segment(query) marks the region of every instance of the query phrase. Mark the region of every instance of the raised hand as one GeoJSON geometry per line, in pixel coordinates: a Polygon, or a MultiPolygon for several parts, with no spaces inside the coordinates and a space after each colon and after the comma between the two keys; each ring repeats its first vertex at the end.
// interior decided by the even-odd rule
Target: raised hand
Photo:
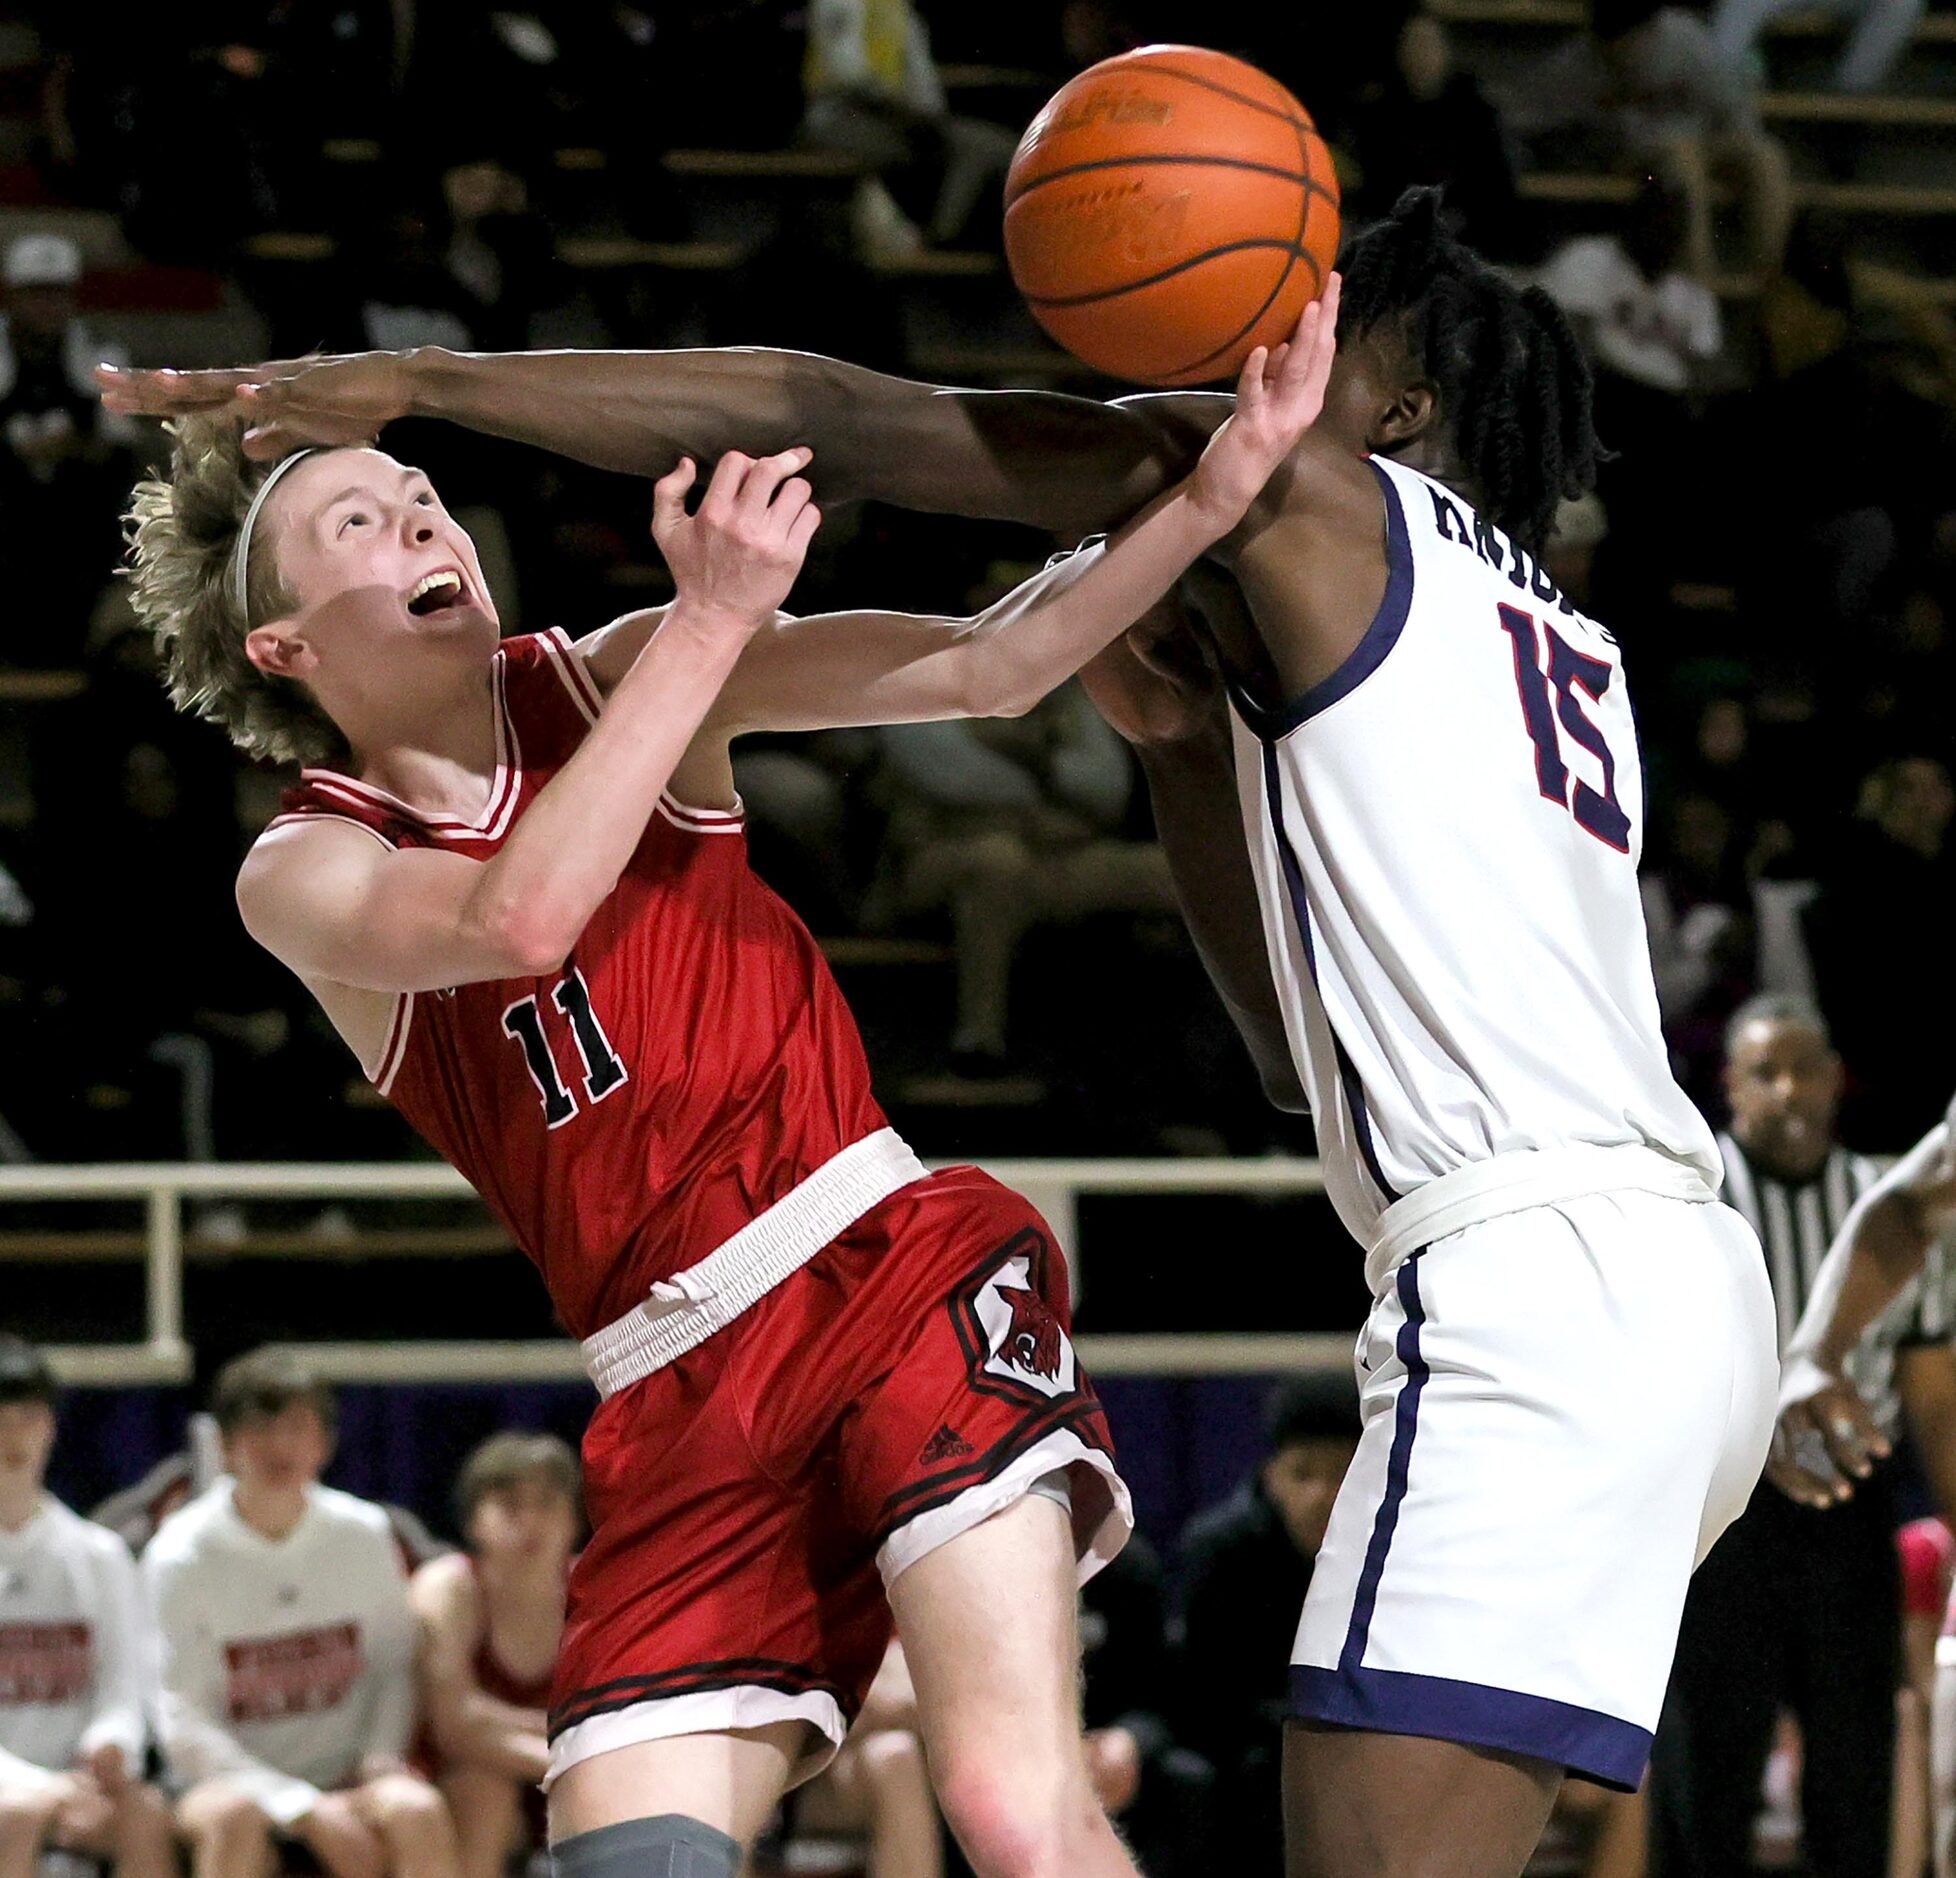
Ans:
{"type": "Polygon", "coordinates": [[[1765,1473],[1777,1488],[1799,1503],[1820,1509],[1851,1498],[1856,1481],[1867,1478],[1875,1460],[1887,1455],[1891,1448],[1858,1389],[1845,1378],[1835,1377],[1801,1400],[1783,1407],[1773,1438],[1765,1473]]]}
{"type": "Polygon", "coordinates": [[[1211,439],[1191,480],[1191,497],[1213,516],[1222,533],[1233,529],[1321,411],[1335,355],[1341,276],[1334,273],[1320,298],[1306,306],[1293,339],[1270,352],[1260,346],[1251,352],[1239,375],[1234,412],[1211,439]]]}
{"type": "Polygon", "coordinates": [[[808,483],[799,473],[812,461],[812,451],[799,447],[758,460],[734,451],[721,457],[696,514],[688,516],[684,501],[697,476],[690,457],[655,484],[652,534],[671,570],[681,601],[740,618],[754,628],[770,622],[790,591],[821,519],[808,483]]]}
{"type": "Polygon", "coordinates": [[[122,414],[164,417],[200,412],[232,412],[246,421],[245,453],[268,461],[305,446],[367,444],[391,421],[409,414],[410,396],[406,355],[394,352],[371,352],[272,362],[236,369],[183,371],[96,367],[95,381],[105,407],[122,414]]]}

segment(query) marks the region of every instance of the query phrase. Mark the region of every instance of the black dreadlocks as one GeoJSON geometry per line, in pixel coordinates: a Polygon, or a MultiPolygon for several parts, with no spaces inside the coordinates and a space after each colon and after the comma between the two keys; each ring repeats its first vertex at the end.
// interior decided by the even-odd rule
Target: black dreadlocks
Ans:
{"type": "Polygon", "coordinates": [[[1525,546],[1538,551],[1550,533],[1558,503],[1592,488],[1600,453],[1592,422],[1592,376],[1578,340],[1559,308],[1539,286],[1518,289],[1443,226],[1439,188],[1407,189],[1387,219],[1350,238],[1341,261],[1344,285],[1340,326],[1353,337],[1383,323],[1394,322],[1409,354],[1436,388],[1441,419],[1451,426],[1462,465],[1471,474],[1487,517],[1525,546]]]}

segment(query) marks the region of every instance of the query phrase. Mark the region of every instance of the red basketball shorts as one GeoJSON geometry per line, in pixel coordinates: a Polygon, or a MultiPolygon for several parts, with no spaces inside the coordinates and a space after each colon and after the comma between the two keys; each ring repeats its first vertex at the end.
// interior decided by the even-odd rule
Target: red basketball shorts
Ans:
{"type": "Polygon", "coordinates": [[[551,1772],[637,1741],[806,1719],[827,1739],[802,1778],[828,1760],[860,1704],[892,1634],[885,1587],[918,1559],[1017,1500],[1049,1473],[1067,1474],[1082,1578],[1117,1552],[1132,1525],[1100,1405],[1072,1350],[1065,1262],[1039,1215],[1018,1195],[970,1168],[945,1171],[893,1194],[716,1336],[599,1405],[584,1440],[585,1491],[594,1534],[574,1567],[551,1707],[551,1772]]]}

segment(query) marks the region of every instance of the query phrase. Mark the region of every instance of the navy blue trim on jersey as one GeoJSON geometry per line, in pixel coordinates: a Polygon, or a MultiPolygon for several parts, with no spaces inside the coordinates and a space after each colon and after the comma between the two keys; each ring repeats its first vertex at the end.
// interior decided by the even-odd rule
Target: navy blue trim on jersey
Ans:
{"type": "Polygon", "coordinates": [[[1288,1713],[1295,1719],[1385,1733],[1440,1739],[1527,1756],[1561,1766],[1615,1791],[1636,1791],[1648,1763],[1652,1732],[1611,1715],[1547,1698],[1455,1679],[1379,1669],[1335,1669],[1292,1664],[1288,1713]]]}
{"type": "Polygon", "coordinates": [[[1395,1425],[1384,1490],[1357,1585],[1347,1633],[1339,1661],[1339,1673],[1349,1674],[1361,1668],[1385,1563],[1407,1488],[1421,1395],[1430,1372],[1420,1350],[1420,1332],[1425,1320],[1417,1280],[1417,1252],[1397,1269],[1396,1286],[1404,1315],[1394,1346],[1407,1375],[1395,1402],[1395,1425]]]}
{"type": "Polygon", "coordinates": [[[1385,1177],[1376,1151],[1362,1081],[1325,1008],[1317,970],[1306,886],[1281,813],[1283,798],[1275,744],[1266,740],[1262,746],[1266,803],[1308,971],[1329,1031],[1341,1086],[1352,1117],[1362,1160],[1372,1180],[1389,1202],[1402,1197],[1385,1177]]]}
{"type": "Polygon", "coordinates": [[[1253,733],[1266,741],[1285,737],[1311,718],[1349,694],[1376,671],[1395,646],[1406,624],[1413,594],[1414,565],[1406,519],[1396,486],[1375,460],[1367,460],[1384,497],[1388,578],[1385,594],[1360,641],[1337,669],[1278,711],[1267,710],[1235,688],[1233,694],[1236,707],[1253,733]]]}

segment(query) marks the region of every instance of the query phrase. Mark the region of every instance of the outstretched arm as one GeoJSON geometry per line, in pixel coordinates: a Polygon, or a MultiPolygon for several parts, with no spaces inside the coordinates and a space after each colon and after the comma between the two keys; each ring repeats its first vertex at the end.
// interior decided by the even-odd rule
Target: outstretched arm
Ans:
{"type": "MultiPolygon", "coordinates": [[[[1117,532],[1110,541],[1050,567],[972,619],[953,621],[869,611],[779,621],[751,643],[720,697],[712,722],[729,733],[1022,714],[1153,607],[1195,559],[1239,527],[1268,480],[1289,457],[1321,409],[1335,352],[1336,278],[1323,301],[1305,309],[1294,340],[1268,355],[1259,347],[1244,364],[1232,413],[1210,439],[1194,471],[1117,532]]],[[[649,612],[619,622],[580,647],[602,691],[621,677],[659,616],[649,612]]]]}
{"type": "Polygon", "coordinates": [[[1144,400],[1120,406],[1044,392],[959,390],[903,380],[812,354],[762,349],[462,354],[421,348],[196,372],[97,369],[104,403],[115,412],[159,416],[230,408],[248,418],[247,450],[270,459],[305,444],[364,444],[395,418],[427,415],[553,451],[607,470],[657,477],[684,455],[708,462],[732,449],[759,456],[804,443],[816,450],[818,493],[824,502],[874,498],[907,508],[1020,522],[1075,536],[1115,526],[1193,466],[1203,438],[1150,420],[1144,400]]]}
{"type": "Polygon", "coordinates": [[[1871,1458],[1886,1454],[1888,1445],[1844,1369],[1849,1354],[1922,1268],[1932,1244],[1956,1222],[1956,1130],[1945,1120],[1905,1156],[1858,1202],[1815,1280],[1808,1305],[1784,1355],[1781,1412],[1767,1474],[1790,1498],[1822,1507],[1852,1495],[1852,1480],[1868,1475],[1871,1458]]]}

